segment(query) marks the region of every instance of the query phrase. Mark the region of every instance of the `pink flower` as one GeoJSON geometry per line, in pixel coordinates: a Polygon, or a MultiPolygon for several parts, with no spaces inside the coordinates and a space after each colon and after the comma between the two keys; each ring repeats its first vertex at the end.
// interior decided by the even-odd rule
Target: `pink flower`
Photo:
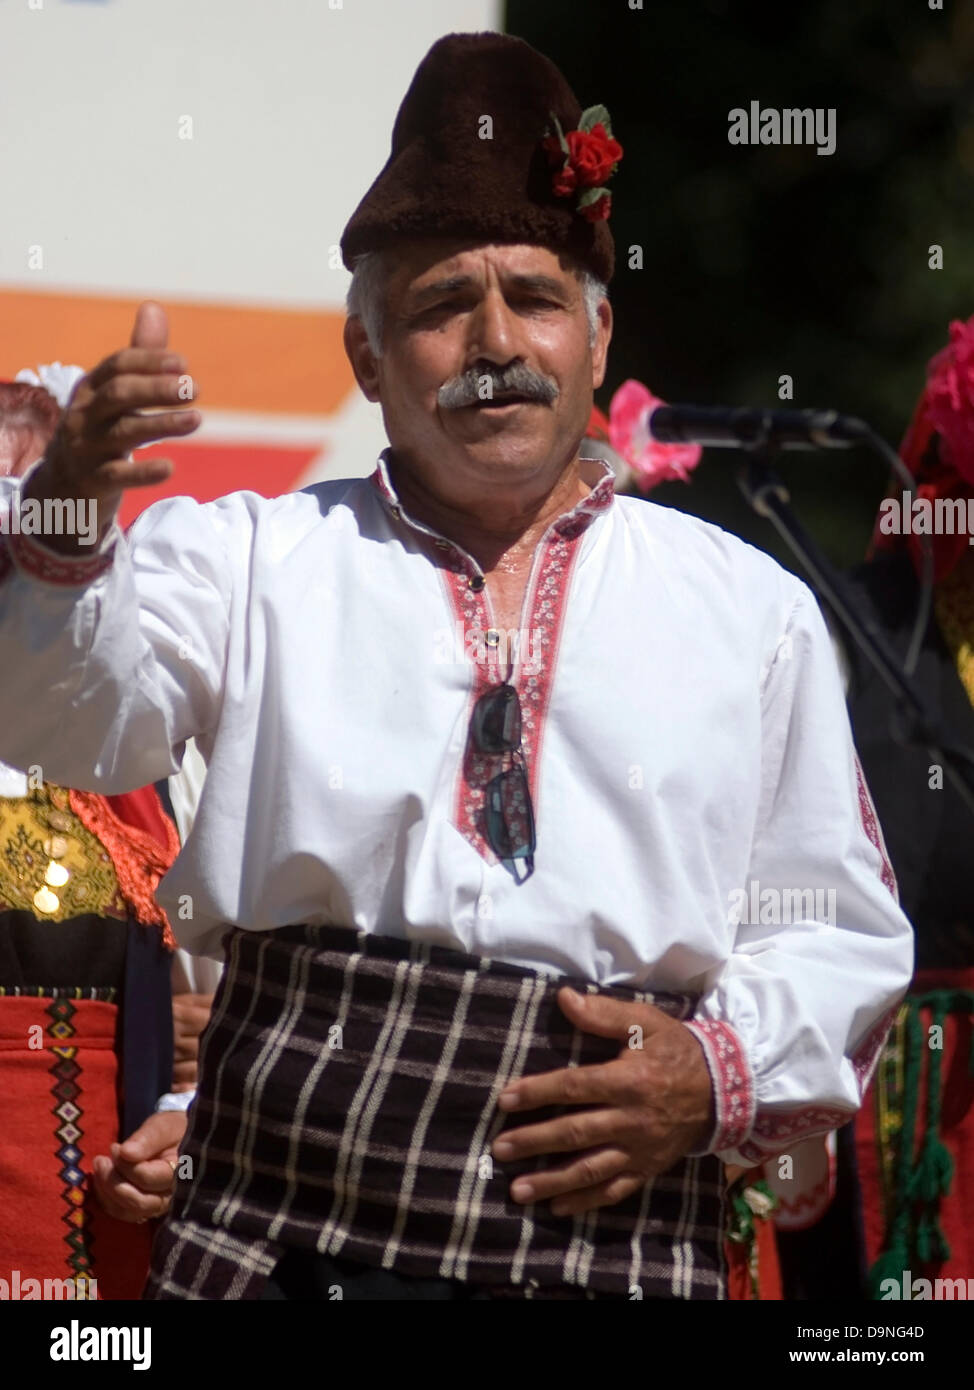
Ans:
{"type": "Polygon", "coordinates": [[[968,483],[974,484],[974,316],[965,323],[954,320],[950,326],[950,344],[933,358],[928,368],[927,401],[931,422],[945,444],[950,463],[968,483]]]}
{"type": "Polygon", "coordinates": [[[658,443],[650,438],[647,422],[650,410],[664,403],[639,382],[630,378],[617,390],[611,401],[609,411],[609,442],[634,470],[641,490],[647,492],[663,481],[677,480],[688,481],[689,474],[699,463],[703,451],[698,445],[658,443]]]}

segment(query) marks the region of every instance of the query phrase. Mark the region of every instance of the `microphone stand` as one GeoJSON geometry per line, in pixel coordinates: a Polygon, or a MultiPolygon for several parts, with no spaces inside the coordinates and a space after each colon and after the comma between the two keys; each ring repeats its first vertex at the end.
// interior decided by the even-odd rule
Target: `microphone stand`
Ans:
{"type": "Polygon", "coordinates": [[[793,513],[787,488],[772,468],[777,452],[766,438],[747,448],[737,480],[747,502],[758,515],[771,521],[794,554],[854,644],[876,670],[896,699],[899,727],[890,730],[896,742],[926,748],[933,762],[941,765],[970,811],[974,816],[974,753],[950,739],[912,680],[904,673],[879,624],[870,616],[861,614],[840,573],[834,568],[793,513]]]}

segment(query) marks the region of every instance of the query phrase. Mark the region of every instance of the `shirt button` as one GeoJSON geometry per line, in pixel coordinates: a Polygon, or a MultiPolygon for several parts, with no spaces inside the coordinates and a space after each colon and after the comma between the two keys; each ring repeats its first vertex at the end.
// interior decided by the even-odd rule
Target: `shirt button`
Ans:
{"type": "Polygon", "coordinates": [[[481,575],[472,575],[468,581],[468,586],[472,591],[477,592],[482,591],[485,585],[485,578],[481,575]]]}
{"type": "Polygon", "coordinates": [[[485,643],[488,647],[495,648],[499,645],[500,639],[500,631],[494,628],[486,629],[484,636],[485,643]]]}

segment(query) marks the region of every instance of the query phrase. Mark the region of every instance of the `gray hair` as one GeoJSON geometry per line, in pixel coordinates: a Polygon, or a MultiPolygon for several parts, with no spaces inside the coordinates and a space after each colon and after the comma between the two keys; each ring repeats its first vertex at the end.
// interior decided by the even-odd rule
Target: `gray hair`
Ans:
{"type": "MultiPolygon", "coordinates": [[[[376,357],[381,356],[382,344],[385,282],[391,269],[391,252],[367,252],[356,259],[346,301],[347,315],[361,319],[371,350],[376,357]]],[[[578,265],[576,272],[580,281],[589,329],[590,346],[595,342],[598,324],[598,306],[602,299],[608,298],[607,286],[587,269],[578,265]]]]}

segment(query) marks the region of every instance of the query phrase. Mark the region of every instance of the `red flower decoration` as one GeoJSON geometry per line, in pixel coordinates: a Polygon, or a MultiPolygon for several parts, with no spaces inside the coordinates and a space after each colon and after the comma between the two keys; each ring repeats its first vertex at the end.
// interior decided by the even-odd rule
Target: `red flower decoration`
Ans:
{"type": "Polygon", "coordinates": [[[567,165],[559,170],[553,179],[552,187],[557,196],[569,196],[575,191],[577,184],[577,175],[571,165],[567,165]]]}
{"type": "Polygon", "coordinates": [[[623,152],[620,144],[607,134],[603,123],[599,121],[589,132],[581,129],[566,133],[569,150],[569,163],[577,174],[579,186],[587,188],[600,186],[612,173],[623,152]]]}
{"type": "Polygon", "coordinates": [[[649,435],[648,421],[651,411],[662,402],[642,383],[629,378],[613,395],[610,405],[608,428],[608,440],[614,450],[631,466],[640,489],[647,492],[661,482],[672,480],[688,481],[690,472],[697,466],[702,456],[701,446],[689,444],[668,445],[658,442],[649,435]]]}
{"type": "Polygon", "coordinates": [[[579,191],[575,210],[591,222],[607,219],[611,210],[611,197],[604,184],[614,173],[623,154],[622,146],[612,136],[609,114],[604,106],[594,106],[583,112],[577,129],[565,133],[553,112],[551,118],[555,133],[545,137],[542,144],[555,171],[552,180],[552,190],[557,197],[567,197],[579,191]]]}
{"type": "Polygon", "coordinates": [[[949,461],[968,484],[974,484],[974,316],[966,322],[953,321],[950,326],[950,343],[929,363],[926,393],[929,418],[944,444],[949,461]]]}
{"type": "Polygon", "coordinates": [[[612,198],[610,194],[603,192],[600,198],[595,202],[584,205],[579,208],[581,215],[591,222],[606,219],[610,216],[612,198]]]}

